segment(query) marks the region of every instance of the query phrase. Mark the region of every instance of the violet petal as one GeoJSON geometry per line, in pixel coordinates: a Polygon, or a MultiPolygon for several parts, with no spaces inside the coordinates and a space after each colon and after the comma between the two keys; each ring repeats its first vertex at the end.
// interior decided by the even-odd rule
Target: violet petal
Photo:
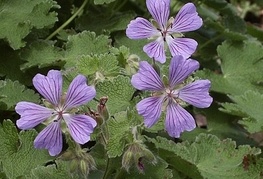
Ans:
{"type": "Polygon", "coordinates": [[[70,85],[66,95],[66,98],[64,107],[69,109],[75,107],[82,105],[93,99],[96,95],[96,92],[94,87],[92,86],[88,86],[86,83],[86,77],[82,75],[78,75],[78,76],[74,78],[70,85]]]}
{"type": "Polygon", "coordinates": [[[161,115],[162,109],[162,105],[164,98],[165,97],[149,97],[140,101],[136,106],[138,113],[144,117],[144,122],[145,126],[149,128],[151,127],[157,122],[161,115]]]}
{"type": "Polygon", "coordinates": [[[210,106],[213,100],[213,98],[209,95],[209,91],[211,84],[209,80],[198,80],[185,86],[179,90],[178,91],[178,97],[184,101],[196,107],[201,108],[206,108],[210,106]]]}
{"type": "Polygon", "coordinates": [[[86,115],[72,115],[66,114],[68,115],[63,115],[63,117],[66,123],[70,133],[72,137],[77,143],[82,144],[83,144],[89,141],[90,139],[90,135],[93,131],[97,124],[95,120],[92,118],[86,115]]]}
{"type": "Polygon", "coordinates": [[[170,50],[172,56],[178,55],[182,55],[184,58],[188,58],[194,53],[196,49],[198,44],[195,40],[187,38],[172,38],[171,36],[167,36],[166,39],[168,46],[170,50]]]}
{"type": "Polygon", "coordinates": [[[196,13],[196,8],[194,4],[192,3],[187,3],[182,7],[176,16],[174,20],[172,28],[170,31],[175,32],[182,32],[180,33],[192,31],[199,29],[202,26],[203,22],[201,18],[199,17],[197,11],[196,13]]]}
{"type": "Polygon", "coordinates": [[[146,5],[148,9],[152,16],[156,21],[162,29],[166,28],[166,27],[170,12],[170,0],[146,0],[146,5]]]}
{"type": "Polygon", "coordinates": [[[196,126],[194,118],[193,118],[189,112],[188,112],[178,104],[173,102],[170,102],[167,107],[167,111],[165,123],[165,127],[168,133],[171,137],[179,138],[181,133],[184,131],[189,131],[193,130],[196,126]]]}
{"type": "Polygon", "coordinates": [[[142,39],[149,38],[153,36],[156,36],[161,33],[147,20],[143,18],[139,17],[134,20],[131,21],[128,26],[126,30],[126,35],[131,39],[142,39]]]}
{"type": "Polygon", "coordinates": [[[34,86],[41,95],[51,103],[56,106],[59,104],[62,93],[62,75],[60,71],[56,70],[50,70],[47,75],[48,76],[45,76],[41,74],[37,74],[33,79],[33,84],[34,86]]]}
{"type": "Polygon", "coordinates": [[[164,85],[160,77],[151,65],[146,61],[141,61],[140,64],[138,73],[132,76],[131,83],[136,89],[143,90],[156,91],[160,91],[164,89],[164,85]]]}
{"type": "Polygon", "coordinates": [[[29,102],[18,102],[15,108],[16,112],[20,115],[20,119],[16,121],[16,126],[17,124],[18,128],[23,129],[23,130],[30,129],[36,126],[50,117],[51,117],[54,110],[29,102]]]}
{"type": "Polygon", "coordinates": [[[158,37],[155,41],[151,42],[143,47],[143,51],[151,58],[155,58],[153,59],[160,62],[160,63],[164,63],[166,60],[164,45],[164,41],[162,37],[158,37]]]}
{"type": "Polygon", "coordinates": [[[43,149],[47,149],[48,150],[50,155],[53,156],[58,155],[62,150],[62,132],[60,126],[60,122],[53,122],[50,124],[40,132],[36,138],[35,137],[34,144],[35,148],[43,149]]]}
{"type": "Polygon", "coordinates": [[[195,60],[189,59],[185,59],[181,56],[176,56],[172,58],[169,69],[169,83],[171,88],[175,87],[176,85],[181,83],[191,74],[196,70],[199,68],[199,62],[195,60]]]}

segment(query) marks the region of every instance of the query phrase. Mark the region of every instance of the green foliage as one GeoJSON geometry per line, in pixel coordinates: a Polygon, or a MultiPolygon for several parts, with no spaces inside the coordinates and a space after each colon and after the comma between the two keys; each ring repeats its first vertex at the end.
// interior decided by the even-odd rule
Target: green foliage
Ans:
{"type": "Polygon", "coordinates": [[[14,107],[18,102],[23,101],[38,102],[39,100],[39,95],[34,93],[34,91],[30,89],[25,89],[27,88],[23,85],[22,85],[17,81],[14,82],[10,80],[5,80],[7,81],[0,81],[0,86],[2,86],[0,89],[0,94],[4,97],[0,99],[1,108],[3,109],[12,110],[14,109],[14,107]]]}
{"type": "MultiPolygon", "coordinates": [[[[137,17],[152,18],[147,9],[145,1],[125,0],[62,1],[52,0],[1,0],[0,7],[1,28],[0,34],[0,178],[34,178],[38,179],[103,178],[136,178],[221,179],[252,179],[262,178],[263,168],[262,154],[259,148],[253,148],[262,140],[262,136],[255,137],[251,133],[257,132],[262,133],[263,70],[263,38],[261,10],[263,5],[261,0],[248,1],[242,0],[193,0],[198,12],[203,21],[203,26],[196,31],[183,33],[184,37],[192,38],[198,42],[197,50],[191,58],[198,60],[202,70],[195,73],[195,78],[211,79],[213,103],[208,109],[200,109],[190,106],[186,107],[195,119],[198,127],[192,131],[184,131],[179,139],[170,138],[164,128],[166,115],[164,111],[158,122],[150,128],[146,128],[143,123],[143,118],[136,109],[136,104],[142,99],[153,94],[143,91],[136,91],[131,84],[131,78],[138,70],[139,62],[145,60],[152,63],[152,59],[143,51],[143,47],[154,39],[133,40],[127,37],[125,31],[129,22],[137,17]],[[15,123],[20,116],[15,113],[15,105],[21,101],[29,101],[39,103],[39,94],[33,90],[32,79],[37,73],[46,74],[51,69],[63,70],[63,91],[65,92],[73,78],[79,74],[86,75],[89,85],[95,85],[97,97],[86,105],[72,111],[81,114],[88,111],[88,106],[94,111],[93,116],[96,120],[100,119],[97,106],[100,98],[105,96],[109,97],[106,103],[110,118],[96,126],[89,142],[82,145],[76,145],[73,139],[69,140],[67,135],[63,135],[63,149],[61,155],[54,157],[49,156],[47,150],[34,149],[33,141],[38,133],[34,130],[18,132],[15,123]],[[87,175],[83,175],[87,170],[91,172],[87,175]],[[92,165],[95,168],[85,168],[92,165]]],[[[167,75],[170,59],[169,49],[166,45],[167,59],[165,64],[157,63],[162,73],[167,75]]],[[[175,14],[187,1],[171,1],[171,17],[175,14]]]]}
{"type": "Polygon", "coordinates": [[[263,130],[262,128],[263,124],[262,115],[263,117],[262,107],[263,95],[257,92],[252,91],[248,91],[243,94],[244,95],[234,96],[230,96],[234,103],[225,103],[221,105],[224,107],[223,111],[232,114],[238,114],[243,117],[243,120],[239,121],[240,124],[244,125],[247,130],[251,133],[259,132],[263,130]]]}
{"type": "Polygon", "coordinates": [[[23,40],[30,32],[33,28],[40,29],[52,26],[57,20],[57,12],[48,12],[53,8],[59,8],[55,1],[51,0],[42,1],[40,0],[31,1],[21,0],[17,0],[11,1],[5,0],[0,2],[0,19],[2,19],[1,24],[2,24],[0,32],[0,39],[5,39],[9,42],[10,46],[14,49],[18,49],[25,46],[25,42],[21,40],[23,40]]]}
{"type": "Polygon", "coordinates": [[[53,158],[48,155],[47,151],[43,150],[35,149],[33,145],[33,141],[37,134],[35,130],[27,131],[23,131],[18,134],[15,126],[13,122],[9,120],[5,120],[1,126],[0,124],[0,146],[1,144],[0,153],[0,160],[3,166],[3,170],[8,178],[13,178],[22,177],[25,175],[29,174],[30,170],[35,168],[44,164],[53,158]]]}
{"type": "Polygon", "coordinates": [[[53,46],[52,42],[42,41],[36,41],[29,45],[29,48],[23,50],[21,54],[21,58],[25,61],[27,61],[21,67],[22,70],[25,70],[32,67],[36,66],[39,68],[48,67],[46,66],[55,65],[61,63],[62,57],[63,59],[62,54],[59,48],[53,46]]]}
{"type": "Polygon", "coordinates": [[[192,178],[205,178],[210,179],[231,178],[235,179],[260,178],[260,168],[263,164],[261,160],[257,161],[249,166],[247,170],[243,165],[243,160],[245,156],[250,155],[257,155],[261,153],[260,149],[252,148],[246,145],[237,147],[234,141],[228,139],[221,141],[215,136],[211,135],[200,134],[192,144],[188,142],[178,143],[177,144],[170,140],[161,137],[157,137],[156,139],[147,139],[150,141],[159,149],[159,155],[164,159],[173,167],[192,178]]]}
{"type": "Polygon", "coordinates": [[[246,41],[242,44],[238,43],[225,42],[217,49],[219,57],[220,57],[221,61],[220,63],[222,74],[219,74],[206,70],[197,73],[197,76],[210,79],[212,83],[212,90],[217,92],[236,95],[242,94],[248,90],[254,90],[263,91],[262,87],[256,84],[261,81],[263,77],[263,73],[261,73],[263,66],[263,61],[261,60],[263,57],[263,47],[256,42],[250,41],[246,41]]]}

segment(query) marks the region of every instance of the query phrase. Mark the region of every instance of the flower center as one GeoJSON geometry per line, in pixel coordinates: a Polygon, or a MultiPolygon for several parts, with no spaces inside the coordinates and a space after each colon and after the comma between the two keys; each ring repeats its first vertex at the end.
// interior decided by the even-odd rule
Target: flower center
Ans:
{"type": "Polygon", "coordinates": [[[177,103],[179,102],[178,94],[172,89],[168,88],[166,88],[165,93],[166,91],[167,98],[170,100],[172,100],[177,103]]]}

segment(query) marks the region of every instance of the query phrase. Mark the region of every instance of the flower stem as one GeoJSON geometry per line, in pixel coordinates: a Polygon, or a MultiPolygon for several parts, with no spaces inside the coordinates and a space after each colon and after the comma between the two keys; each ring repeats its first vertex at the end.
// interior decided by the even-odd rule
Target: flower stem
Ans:
{"type": "Polygon", "coordinates": [[[78,15],[79,15],[81,11],[82,11],[86,4],[87,4],[88,0],[84,0],[83,4],[81,6],[70,18],[57,29],[44,40],[50,40],[52,38],[64,28],[78,15]]]}
{"type": "Polygon", "coordinates": [[[103,179],[106,179],[108,175],[109,170],[108,172],[110,160],[107,156],[107,161],[105,171],[103,177],[103,179]]]}

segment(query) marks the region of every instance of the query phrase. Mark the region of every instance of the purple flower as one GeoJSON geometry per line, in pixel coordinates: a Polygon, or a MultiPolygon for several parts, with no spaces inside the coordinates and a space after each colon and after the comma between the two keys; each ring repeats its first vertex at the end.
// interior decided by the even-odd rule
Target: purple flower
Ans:
{"type": "Polygon", "coordinates": [[[168,20],[170,12],[170,0],[146,0],[146,4],[149,11],[154,19],[155,23],[151,23],[147,20],[143,18],[139,17],[131,21],[126,30],[126,35],[131,39],[142,39],[147,38],[156,39],[155,41],[151,42],[143,47],[144,52],[150,57],[162,63],[166,62],[165,51],[165,42],[167,42],[169,48],[172,56],[181,55],[185,58],[190,57],[195,51],[198,43],[194,40],[189,38],[179,38],[183,36],[182,33],[192,31],[199,29],[202,25],[202,19],[198,15],[196,11],[196,7],[192,3],[188,3],[183,6],[178,13],[175,18],[171,18],[168,20]]]}
{"type": "Polygon", "coordinates": [[[65,132],[64,127],[66,123],[67,128],[65,128],[76,142],[80,144],[84,144],[90,140],[90,135],[96,125],[96,121],[88,116],[80,114],[74,114],[71,110],[86,103],[94,98],[96,94],[95,88],[86,84],[86,79],[83,75],[79,75],[73,79],[65,96],[62,93],[62,85],[63,81],[61,72],[56,70],[50,70],[46,76],[38,74],[33,78],[33,85],[44,98],[48,101],[50,108],[45,107],[29,102],[20,102],[16,105],[15,110],[21,117],[16,123],[19,128],[25,130],[30,129],[47,120],[49,123],[47,127],[42,130],[34,140],[34,147],[48,149],[50,155],[54,156],[58,154],[62,151],[62,131],[65,132]]]}
{"type": "Polygon", "coordinates": [[[199,108],[206,108],[210,106],[213,100],[211,96],[209,96],[210,80],[197,80],[191,83],[184,85],[184,80],[192,73],[199,68],[199,63],[195,60],[190,59],[186,60],[181,56],[176,56],[172,58],[171,63],[169,69],[169,84],[165,85],[162,81],[160,77],[149,63],[145,61],[140,62],[139,70],[138,73],[132,76],[131,82],[134,87],[140,90],[147,90],[152,91],[152,96],[144,99],[137,104],[136,106],[138,113],[144,117],[144,122],[147,127],[151,127],[157,122],[161,115],[162,109],[164,103],[167,111],[165,123],[165,127],[170,136],[178,138],[181,132],[185,131],[189,131],[193,130],[196,126],[194,118],[181,106],[184,102],[188,103],[199,108]]]}

